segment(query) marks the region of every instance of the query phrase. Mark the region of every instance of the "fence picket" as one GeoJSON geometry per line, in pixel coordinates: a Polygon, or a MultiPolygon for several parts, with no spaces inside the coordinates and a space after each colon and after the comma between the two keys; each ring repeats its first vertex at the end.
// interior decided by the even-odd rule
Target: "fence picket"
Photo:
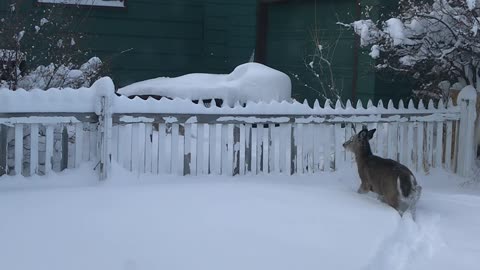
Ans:
{"type": "Polygon", "coordinates": [[[314,143],[313,128],[313,124],[306,124],[304,127],[304,153],[305,157],[304,162],[305,166],[304,171],[309,174],[313,174],[314,172],[313,168],[314,164],[314,143]]]}
{"type": "Polygon", "coordinates": [[[251,173],[255,175],[256,174],[258,173],[258,169],[257,162],[258,158],[257,157],[257,145],[258,139],[257,141],[258,133],[258,128],[252,127],[251,130],[251,148],[250,146],[251,152],[251,173]]]}
{"type": "Polygon", "coordinates": [[[181,152],[184,157],[184,174],[187,175],[191,174],[191,142],[192,136],[191,134],[192,132],[190,123],[185,123],[184,128],[184,152],[181,152]]]}
{"type": "Polygon", "coordinates": [[[303,156],[304,156],[303,152],[304,140],[303,142],[304,135],[303,137],[304,129],[304,125],[300,123],[296,125],[295,141],[296,149],[296,173],[299,174],[303,174],[304,172],[303,160],[304,160],[303,156]]]}
{"type": "Polygon", "coordinates": [[[171,128],[171,125],[162,123],[159,126],[159,138],[158,136],[159,141],[158,146],[159,144],[158,157],[158,166],[159,174],[169,174],[173,171],[171,169],[172,157],[172,142],[171,144],[172,139],[171,132],[167,131],[171,128]]]}
{"type": "Polygon", "coordinates": [[[225,170],[224,175],[231,176],[233,176],[234,170],[234,125],[229,123],[226,127],[226,133],[227,131],[226,138],[226,148],[227,146],[226,153],[227,154],[225,170]]]}
{"type": "MultiPolygon", "coordinates": [[[[77,169],[80,165],[82,160],[83,149],[83,145],[84,139],[83,141],[84,134],[83,129],[83,125],[82,123],[78,123],[76,124],[75,125],[75,148],[74,152],[75,154],[75,166],[77,169]]],[[[114,159],[118,161],[118,147],[114,147],[117,148],[117,157],[114,159]]],[[[117,129],[117,140],[114,140],[114,142],[118,142],[118,127],[117,129]]]]}
{"type": "Polygon", "coordinates": [[[398,146],[398,158],[399,162],[407,166],[408,166],[408,162],[407,155],[408,152],[407,147],[408,142],[407,139],[407,131],[408,127],[406,123],[399,123],[399,127],[397,136],[398,146]]]}
{"type": "Polygon", "coordinates": [[[218,175],[222,174],[221,173],[222,155],[222,125],[220,124],[215,124],[215,128],[214,145],[215,146],[213,154],[214,158],[213,168],[212,172],[218,175]]]}
{"type": "Polygon", "coordinates": [[[270,132],[273,142],[272,152],[271,159],[273,160],[272,171],[277,174],[281,173],[280,163],[281,165],[280,150],[280,144],[282,132],[283,131],[281,127],[280,126],[276,127],[275,125],[271,125],[271,128],[270,132]]]}
{"type": "Polygon", "coordinates": [[[88,123],[81,123],[82,127],[82,133],[83,141],[82,146],[83,144],[82,155],[82,161],[89,161],[89,157],[90,141],[90,132],[89,128],[90,124],[88,123]]]}
{"type": "Polygon", "coordinates": [[[145,164],[144,163],[140,163],[141,154],[142,150],[144,143],[142,144],[140,140],[144,141],[144,136],[141,136],[140,131],[142,128],[143,130],[142,134],[144,134],[144,126],[139,123],[135,123],[133,124],[132,125],[132,139],[130,144],[131,146],[132,152],[131,165],[132,171],[138,174],[142,173],[141,172],[140,166],[145,164]]]}
{"type": "Polygon", "coordinates": [[[268,128],[262,127],[262,147],[260,150],[262,153],[262,171],[264,174],[268,174],[269,172],[270,158],[269,159],[270,139],[269,135],[270,129],[268,124],[268,128]]]}
{"type": "Polygon", "coordinates": [[[448,169],[453,169],[452,164],[452,142],[453,134],[452,125],[452,121],[448,121],[446,124],[446,132],[445,136],[446,140],[445,147],[445,167],[448,169]]]}
{"type": "Polygon", "coordinates": [[[434,128],[434,122],[427,122],[426,135],[425,137],[427,141],[426,142],[425,161],[425,165],[427,170],[433,167],[433,154],[434,136],[434,132],[433,134],[434,128]]]}
{"type": "Polygon", "coordinates": [[[172,124],[171,133],[171,148],[170,146],[171,153],[170,157],[172,161],[171,162],[171,173],[175,174],[176,175],[183,175],[183,147],[181,150],[181,146],[183,140],[180,137],[179,130],[180,127],[178,123],[174,123],[172,124]]]}
{"type": "Polygon", "coordinates": [[[45,174],[49,174],[51,172],[52,168],[52,164],[54,145],[54,126],[52,125],[48,125],[47,124],[46,129],[45,158],[45,174]]]}
{"type": "Polygon", "coordinates": [[[202,153],[200,156],[204,157],[203,158],[200,162],[202,170],[202,174],[207,175],[205,174],[209,174],[209,170],[210,152],[209,144],[210,136],[210,126],[207,124],[202,124],[203,131],[202,134],[203,135],[202,140],[203,141],[202,145],[202,153]]]}
{"type": "Polygon", "coordinates": [[[386,131],[383,123],[378,123],[377,126],[377,132],[376,130],[377,136],[376,134],[377,141],[375,151],[379,156],[384,157],[386,156],[385,149],[386,151],[385,142],[385,133],[389,133],[387,129],[386,131]]]}
{"type": "MultiPolygon", "coordinates": [[[[197,161],[198,155],[197,157],[198,132],[198,125],[196,124],[190,124],[190,129],[191,129],[189,141],[190,141],[190,156],[189,169],[190,175],[197,175],[197,161]]],[[[186,138],[186,142],[187,144],[187,140],[186,138]]]]}
{"type": "Polygon", "coordinates": [[[145,124],[144,133],[144,142],[145,140],[144,149],[144,160],[145,164],[144,168],[144,172],[148,173],[152,173],[152,146],[153,148],[152,139],[153,139],[152,134],[152,125],[151,123],[147,123],[145,124]]]}
{"type": "Polygon", "coordinates": [[[89,143],[89,148],[90,146],[88,153],[89,153],[88,158],[89,161],[94,161],[97,156],[96,157],[97,147],[97,124],[91,123],[88,128],[89,128],[89,136],[90,134],[89,143]]]}
{"type": "Polygon", "coordinates": [[[416,136],[415,131],[416,128],[414,123],[411,122],[407,124],[407,141],[406,143],[407,147],[407,151],[405,155],[407,157],[405,157],[408,162],[407,163],[409,168],[413,170],[416,170],[416,163],[417,165],[416,158],[417,158],[415,152],[414,154],[415,144],[416,144],[414,140],[415,136],[416,136]]]}
{"type": "Polygon", "coordinates": [[[221,174],[227,177],[228,173],[228,158],[229,160],[228,153],[228,147],[227,142],[228,138],[228,130],[227,132],[228,126],[229,125],[223,124],[221,126],[221,160],[220,164],[221,168],[221,174]]]}
{"type": "Polygon", "coordinates": [[[397,160],[397,154],[398,142],[397,138],[398,134],[398,123],[391,123],[386,125],[388,125],[387,132],[388,130],[387,139],[387,146],[388,146],[387,150],[387,154],[388,158],[395,160],[397,160]]]}
{"type": "Polygon", "coordinates": [[[152,135],[151,139],[152,143],[151,149],[152,148],[151,158],[152,166],[151,170],[152,174],[158,174],[159,170],[158,166],[159,164],[158,160],[159,156],[159,138],[158,125],[156,124],[152,126],[152,135]],[[156,131],[155,129],[156,126],[156,131]]]}
{"type": "MultiPolygon", "coordinates": [[[[350,139],[351,137],[354,133],[352,128],[351,125],[347,125],[345,128],[345,141],[350,139]]],[[[353,153],[349,151],[345,151],[345,156],[347,165],[352,165],[353,157],[353,153]]]]}
{"type": "Polygon", "coordinates": [[[326,138],[323,142],[323,150],[324,148],[323,157],[323,170],[326,171],[330,171],[335,168],[333,167],[335,166],[333,162],[335,162],[334,155],[335,151],[331,143],[333,141],[335,141],[335,126],[333,125],[327,125],[322,129],[324,129],[324,133],[328,135],[327,136],[326,138]]]}
{"type": "Polygon", "coordinates": [[[444,125],[443,122],[436,122],[436,140],[434,148],[434,167],[439,168],[443,167],[442,166],[443,143],[443,129],[444,125]]]}
{"type": "Polygon", "coordinates": [[[246,167],[246,125],[240,123],[239,127],[240,131],[239,132],[239,175],[245,175],[246,167]]]}
{"type": "MultiPolygon", "coordinates": [[[[425,144],[424,143],[424,122],[417,122],[417,132],[416,157],[417,155],[416,162],[416,170],[419,171],[423,168],[424,168],[424,154],[423,156],[425,144]]],[[[421,102],[420,100],[420,104],[422,104],[421,102]]]]}
{"type": "Polygon", "coordinates": [[[23,154],[23,124],[16,124],[15,127],[15,165],[14,169],[16,175],[20,175],[22,174],[23,154]]]}
{"type": "Polygon", "coordinates": [[[321,156],[322,158],[321,151],[322,145],[321,140],[321,136],[325,136],[321,132],[321,125],[313,125],[313,135],[312,133],[313,141],[313,146],[314,152],[313,150],[314,159],[313,172],[316,173],[321,171],[321,156]]]}
{"type": "Polygon", "coordinates": [[[31,124],[30,129],[30,171],[29,171],[31,176],[37,173],[38,171],[38,152],[39,154],[38,147],[39,132],[39,128],[38,124],[31,124]]]}
{"type": "Polygon", "coordinates": [[[459,167],[458,160],[459,142],[459,136],[460,130],[459,132],[460,125],[460,121],[455,121],[454,124],[454,132],[453,137],[454,135],[453,142],[453,156],[452,169],[456,172],[458,173],[458,165],[459,167]]]}
{"type": "Polygon", "coordinates": [[[256,166],[257,170],[257,174],[260,174],[258,173],[263,172],[263,150],[262,152],[263,146],[263,137],[264,129],[263,124],[257,124],[257,128],[256,126],[257,132],[257,146],[256,150],[257,154],[256,153],[257,159],[257,164],[256,166]]]}
{"type": "Polygon", "coordinates": [[[345,133],[340,123],[338,123],[334,125],[334,137],[335,141],[334,152],[335,170],[340,169],[338,168],[344,167],[343,166],[345,162],[345,151],[342,150],[342,145],[345,141],[345,133]]]}
{"type": "Polygon", "coordinates": [[[283,139],[282,144],[285,148],[284,156],[283,161],[284,165],[283,166],[282,173],[287,175],[291,175],[292,173],[292,160],[293,162],[292,153],[292,125],[290,124],[282,124],[283,130],[283,139]]]}
{"type": "MultiPolygon", "coordinates": [[[[112,150],[111,148],[112,154],[112,161],[114,161],[118,162],[118,153],[119,143],[118,145],[119,139],[119,126],[115,126],[112,126],[112,140],[111,144],[112,150]]],[[[77,129],[78,123],[76,126],[75,134],[77,134],[77,129]]],[[[77,148],[75,146],[75,156],[76,154],[77,156],[76,151],[77,148]]],[[[77,163],[76,166],[77,167],[78,167],[77,163]]],[[[75,161],[77,160],[76,158],[75,161]]]]}
{"type": "MultiPolygon", "coordinates": [[[[132,138],[132,126],[130,123],[129,125],[125,125],[119,126],[119,136],[118,149],[119,163],[125,168],[129,170],[131,170],[132,169],[131,164],[131,159],[132,149],[131,145],[132,141],[131,136],[132,138]]],[[[84,136],[84,138],[90,137],[88,136],[84,136]]]]}

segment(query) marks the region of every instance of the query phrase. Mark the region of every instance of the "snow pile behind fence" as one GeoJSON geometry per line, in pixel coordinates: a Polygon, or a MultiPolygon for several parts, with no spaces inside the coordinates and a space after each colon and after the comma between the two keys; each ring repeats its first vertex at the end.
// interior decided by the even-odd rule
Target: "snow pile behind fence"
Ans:
{"type": "Polygon", "coordinates": [[[372,144],[374,152],[382,156],[398,160],[415,170],[428,170],[432,167],[444,167],[468,176],[473,160],[473,135],[475,115],[475,95],[469,95],[466,88],[459,97],[459,105],[428,102],[426,108],[421,101],[416,105],[412,102],[395,104],[390,101],[385,107],[380,101],[376,106],[370,101],[365,105],[360,102],[353,105],[348,101],[344,105],[327,103],[320,105],[317,100],[312,108],[306,103],[291,102],[247,103],[242,106],[238,103],[233,106],[207,107],[201,101],[197,104],[185,99],[132,99],[115,95],[113,82],[108,78],[102,78],[90,88],[17,91],[0,90],[0,174],[47,174],[52,170],[77,167],[82,161],[95,161],[103,179],[108,176],[111,161],[115,161],[127,169],[140,173],[192,175],[209,174],[235,175],[264,173],[293,174],[314,173],[353,165],[353,156],[342,149],[341,144],[353,134],[352,124],[359,130],[363,124],[378,130],[372,144]]]}

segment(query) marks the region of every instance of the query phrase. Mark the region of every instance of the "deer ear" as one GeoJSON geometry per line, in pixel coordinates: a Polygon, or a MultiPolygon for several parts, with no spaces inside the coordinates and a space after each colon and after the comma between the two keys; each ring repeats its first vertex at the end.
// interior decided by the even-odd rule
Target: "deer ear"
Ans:
{"type": "Polygon", "coordinates": [[[358,137],[362,139],[363,139],[367,137],[368,135],[368,131],[367,129],[363,129],[359,132],[358,137]]]}
{"type": "Polygon", "coordinates": [[[375,134],[376,129],[371,129],[373,130],[369,130],[368,133],[368,138],[369,140],[373,138],[374,132],[375,134]]]}

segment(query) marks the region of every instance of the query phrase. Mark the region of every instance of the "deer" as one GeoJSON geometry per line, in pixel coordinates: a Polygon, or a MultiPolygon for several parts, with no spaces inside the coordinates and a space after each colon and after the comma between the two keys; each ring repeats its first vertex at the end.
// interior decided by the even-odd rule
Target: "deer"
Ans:
{"type": "MultiPolygon", "coordinates": [[[[353,135],[349,140],[343,143],[343,147],[354,154],[361,183],[357,191],[358,193],[363,194],[367,193],[371,191],[377,194],[379,200],[397,210],[401,217],[409,209],[413,219],[416,220],[416,205],[422,192],[422,188],[418,183],[413,173],[404,165],[394,160],[380,157],[373,154],[369,142],[372,139],[376,129],[369,130],[364,125],[362,129],[358,134],[353,135]]],[[[355,129],[352,124],[355,133],[355,129]]]]}

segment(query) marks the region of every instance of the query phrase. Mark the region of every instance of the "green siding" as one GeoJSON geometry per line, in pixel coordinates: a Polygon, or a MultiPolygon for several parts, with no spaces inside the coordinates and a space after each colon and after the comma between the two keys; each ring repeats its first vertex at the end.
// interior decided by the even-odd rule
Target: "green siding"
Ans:
{"type": "Polygon", "coordinates": [[[91,38],[86,45],[101,57],[112,55],[112,75],[117,85],[122,86],[137,81],[160,76],[176,76],[193,72],[210,72],[229,73],[233,67],[246,62],[254,46],[254,38],[250,35],[241,35],[236,37],[243,48],[238,51],[230,51],[229,47],[236,41],[233,37],[238,27],[247,27],[249,32],[255,32],[255,0],[245,1],[137,1],[129,0],[127,10],[95,10],[84,27],[85,31],[91,38]],[[121,54],[125,49],[130,51],[121,54]]]}
{"type": "MultiPolygon", "coordinates": [[[[163,76],[177,76],[194,72],[205,72],[230,73],[235,66],[247,62],[254,49],[255,43],[256,15],[256,0],[127,0],[127,8],[106,8],[94,7],[81,9],[77,31],[86,38],[77,41],[80,46],[92,52],[89,56],[98,56],[109,63],[111,75],[118,88],[137,81],[163,76]]],[[[32,4],[33,0],[23,4],[28,9],[40,8],[32,4]]],[[[5,6],[6,0],[1,0],[0,8],[5,6]]]]}
{"type": "Polygon", "coordinates": [[[347,22],[352,20],[353,1],[340,0],[340,1],[329,0],[325,1],[305,1],[299,2],[295,1],[268,5],[268,12],[267,48],[266,59],[267,64],[286,73],[291,77],[294,97],[301,100],[306,99],[310,102],[321,97],[318,92],[321,88],[317,78],[308,70],[305,64],[311,61],[311,55],[315,46],[313,35],[317,35],[323,45],[335,47],[335,50],[330,50],[332,62],[332,69],[337,87],[341,89],[342,97],[347,98],[351,97],[353,85],[354,41],[354,36],[352,32],[336,24],[339,21],[347,22]]]}

